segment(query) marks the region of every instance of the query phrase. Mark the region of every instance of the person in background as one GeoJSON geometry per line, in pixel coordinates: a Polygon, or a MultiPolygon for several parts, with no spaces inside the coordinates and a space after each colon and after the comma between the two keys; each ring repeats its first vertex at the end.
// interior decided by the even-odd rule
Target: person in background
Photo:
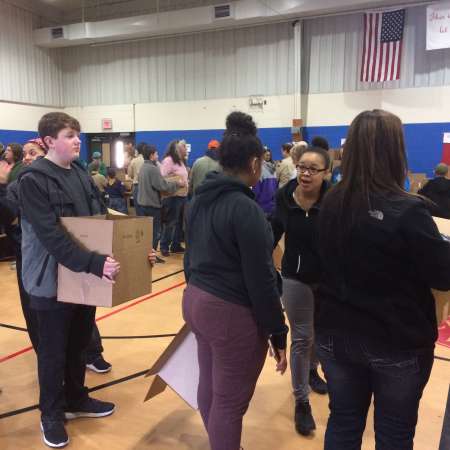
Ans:
{"type": "Polygon", "coordinates": [[[283,234],[285,235],[285,250],[282,260],[283,296],[282,301],[289,321],[291,332],[291,346],[290,363],[293,389],[295,398],[295,426],[298,433],[307,437],[316,427],[309,401],[310,386],[314,392],[325,395],[328,387],[318,374],[318,363],[314,343],[314,318],[316,307],[316,292],[323,275],[318,246],[318,221],[323,199],[328,187],[326,179],[330,166],[330,158],[328,152],[320,147],[304,147],[297,144],[290,150],[297,172],[297,178],[292,180],[277,192],[275,213],[272,222],[274,237],[274,249],[283,234]]]}
{"type": "MultiPolygon", "coordinates": [[[[282,187],[297,176],[296,170],[291,157],[290,152],[293,145],[291,144],[284,144],[282,148],[283,158],[284,158],[278,168],[277,179],[278,179],[279,187],[280,188],[282,187]]],[[[303,141],[298,142],[294,144],[302,148],[307,148],[308,146],[307,142],[303,141]]]]}
{"type": "MultiPolygon", "coordinates": [[[[187,190],[178,192],[171,196],[163,199],[162,204],[166,214],[166,222],[163,226],[162,235],[160,243],[161,254],[166,257],[169,256],[169,248],[171,253],[183,253],[184,249],[181,244],[181,233],[183,221],[184,206],[186,202],[187,190]]],[[[186,145],[179,145],[179,141],[174,140],[169,143],[165,156],[161,163],[160,170],[163,177],[172,177],[176,176],[180,178],[181,184],[188,185],[188,172],[185,165],[186,157],[186,145]]]]}
{"type": "Polygon", "coordinates": [[[188,284],[183,296],[183,317],[197,338],[200,373],[198,392],[198,402],[201,416],[209,438],[211,450],[239,450],[243,417],[247,409],[266,358],[269,338],[272,344],[277,362],[277,370],[284,374],[287,365],[285,348],[287,329],[281,308],[276,274],[272,259],[273,240],[270,226],[256,202],[251,188],[260,178],[264,149],[257,135],[257,130],[251,116],[240,112],[233,112],[227,117],[225,134],[221,143],[220,162],[224,173],[210,172],[196,193],[188,208],[187,227],[187,251],[185,255],[185,276],[188,284]]]}
{"type": "Polygon", "coordinates": [[[124,185],[121,181],[116,178],[116,170],[112,168],[108,168],[107,173],[107,185],[106,183],[105,191],[108,197],[108,204],[109,208],[127,215],[128,211],[125,197],[124,195],[126,190],[124,185]]]}
{"type": "Polygon", "coordinates": [[[327,139],[321,136],[315,136],[311,141],[311,146],[321,148],[327,151],[329,151],[329,144],[327,139]]]}
{"type": "Polygon", "coordinates": [[[338,183],[342,180],[342,165],[341,167],[344,150],[343,147],[339,150],[339,160],[340,164],[333,168],[331,178],[331,184],[334,185],[338,183]]]}
{"type": "Polygon", "coordinates": [[[129,140],[126,140],[124,146],[124,168],[127,172],[129,167],[129,166],[134,158],[136,157],[136,150],[135,150],[133,141],[129,140]]]}
{"type": "Polygon", "coordinates": [[[422,198],[408,193],[403,188],[407,172],[407,162],[402,123],[397,116],[382,110],[361,112],[353,121],[348,132],[342,166],[343,178],[325,197],[319,219],[319,248],[324,274],[318,293],[320,304],[316,325],[316,347],[328,383],[330,413],[325,438],[325,450],[360,450],[368,412],[373,396],[374,410],[375,447],[379,450],[412,450],[420,400],[433,366],[435,342],[438,336],[435,304],[431,289],[450,290],[450,244],[442,238],[422,198]]]}
{"type": "MultiPolygon", "coordinates": [[[[146,144],[141,150],[144,161],[144,163],[139,173],[138,180],[140,188],[138,200],[142,210],[142,216],[153,217],[153,248],[157,251],[161,235],[161,192],[174,193],[177,189],[186,186],[174,181],[168,181],[163,178],[157,165],[158,157],[158,153],[155,146],[146,144]]],[[[163,263],[166,261],[160,257],[156,257],[156,263],[163,263]]]]}
{"type": "Polygon", "coordinates": [[[3,143],[1,141],[0,144],[0,161],[3,161],[4,160],[5,148],[3,143]]]}
{"type": "Polygon", "coordinates": [[[276,172],[276,164],[274,160],[273,159],[272,152],[269,147],[264,147],[264,164],[271,174],[275,174],[276,172]]]}
{"type": "Polygon", "coordinates": [[[449,167],[443,163],[439,163],[435,169],[435,178],[427,182],[424,187],[419,190],[418,193],[432,201],[430,208],[430,212],[433,216],[450,219],[450,181],[447,177],[448,175],[449,167]]]}
{"type": "Polygon", "coordinates": [[[138,217],[144,215],[142,210],[138,202],[138,179],[139,173],[144,163],[144,159],[142,155],[142,150],[148,145],[146,142],[142,142],[137,145],[137,157],[133,158],[130,163],[128,167],[127,174],[130,179],[133,183],[132,188],[132,192],[135,210],[138,217]]]}
{"type": "Polygon", "coordinates": [[[91,163],[90,165],[90,170],[91,168],[90,174],[95,184],[104,198],[105,193],[105,189],[107,185],[107,181],[106,177],[99,173],[100,166],[99,162],[100,161],[96,160],[91,163]]]}
{"type": "Polygon", "coordinates": [[[271,159],[271,150],[264,146],[263,162],[262,164],[261,177],[257,184],[252,188],[255,195],[255,200],[263,210],[267,219],[270,221],[275,207],[275,194],[278,188],[278,182],[274,172],[274,168],[270,160],[266,162],[266,156],[268,153],[271,159]]]}
{"type": "Polygon", "coordinates": [[[291,178],[292,180],[292,174],[295,173],[295,168],[293,164],[292,159],[290,155],[290,151],[293,145],[290,143],[286,143],[282,145],[282,156],[283,158],[277,169],[277,173],[276,173],[278,184],[280,188],[284,186],[291,178]]]}
{"type": "Polygon", "coordinates": [[[194,195],[196,190],[204,180],[207,174],[212,171],[221,171],[221,167],[219,161],[219,151],[220,143],[216,140],[211,140],[208,144],[208,148],[204,156],[196,160],[189,174],[189,197],[192,197],[194,195]]]}
{"type": "Polygon", "coordinates": [[[99,173],[105,177],[107,176],[107,170],[106,166],[103,162],[102,160],[102,156],[100,152],[97,151],[93,153],[92,157],[92,161],[88,166],[88,172],[91,173],[93,164],[96,163],[98,164],[98,170],[97,168],[98,173],[99,173]]]}
{"type": "MultiPolygon", "coordinates": [[[[0,175],[0,195],[4,201],[3,208],[9,212],[10,218],[9,223],[5,224],[7,234],[14,243],[16,262],[17,281],[22,310],[25,320],[28,334],[34,350],[37,351],[38,339],[38,334],[37,317],[35,311],[30,308],[30,298],[24,288],[22,278],[22,266],[21,237],[18,186],[17,180],[11,182],[7,185],[7,177],[0,175]]],[[[23,146],[23,152],[22,169],[30,166],[32,162],[41,157],[45,156],[47,151],[41,139],[37,138],[29,141],[23,146]]]]}
{"type": "Polygon", "coordinates": [[[17,143],[11,143],[7,145],[5,153],[5,159],[7,163],[12,167],[9,173],[8,182],[9,183],[16,180],[19,174],[23,167],[22,161],[23,157],[23,153],[22,146],[17,143]]]}

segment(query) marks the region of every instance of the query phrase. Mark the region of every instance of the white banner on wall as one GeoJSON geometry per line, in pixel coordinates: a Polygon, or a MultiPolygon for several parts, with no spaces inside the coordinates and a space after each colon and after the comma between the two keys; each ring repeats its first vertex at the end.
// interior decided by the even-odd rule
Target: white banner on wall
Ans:
{"type": "Polygon", "coordinates": [[[427,41],[426,50],[432,50],[446,48],[450,48],[450,1],[446,1],[438,4],[427,6],[427,41]]]}

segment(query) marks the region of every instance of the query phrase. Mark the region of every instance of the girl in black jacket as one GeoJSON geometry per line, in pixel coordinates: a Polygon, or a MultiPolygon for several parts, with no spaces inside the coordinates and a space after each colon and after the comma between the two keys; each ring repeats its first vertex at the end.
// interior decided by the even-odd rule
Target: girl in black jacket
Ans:
{"type": "Polygon", "coordinates": [[[381,109],[360,113],[350,126],[343,156],[343,180],[326,195],[319,220],[319,247],[325,275],[318,292],[321,306],[318,316],[316,341],[320,360],[327,379],[330,398],[330,414],[325,439],[325,450],[360,450],[368,411],[373,395],[376,450],[412,450],[420,398],[431,373],[437,330],[434,300],[430,289],[450,290],[450,244],[443,240],[422,199],[404,191],[403,187],[408,172],[402,125],[399,118],[381,109]]]}
{"type": "Polygon", "coordinates": [[[297,432],[306,436],[316,429],[309,402],[310,387],[319,394],[327,394],[326,383],[321,379],[317,371],[318,363],[314,350],[314,322],[315,300],[314,291],[322,277],[322,272],[317,239],[318,218],[322,200],[328,186],[325,179],[330,167],[330,160],[327,150],[317,147],[294,146],[291,152],[298,176],[278,191],[276,198],[276,208],[272,224],[274,233],[274,246],[285,234],[285,250],[282,261],[283,293],[283,303],[291,327],[291,353],[290,360],[293,389],[296,401],[295,412],[295,424],[297,432]]]}
{"type": "Polygon", "coordinates": [[[240,446],[242,420],[252,396],[266,357],[269,338],[274,348],[277,361],[277,370],[283,373],[287,367],[285,352],[287,330],[279,299],[276,275],[272,260],[273,243],[271,230],[262,210],[256,203],[250,187],[256,184],[260,177],[264,149],[256,134],[256,127],[251,117],[239,112],[232,112],[227,119],[227,128],[220,146],[220,161],[225,173],[211,172],[197,190],[189,209],[187,221],[187,252],[185,256],[185,268],[188,285],[183,296],[183,316],[197,338],[200,373],[198,392],[198,402],[201,415],[208,434],[212,450],[238,450],[240,446]]]}

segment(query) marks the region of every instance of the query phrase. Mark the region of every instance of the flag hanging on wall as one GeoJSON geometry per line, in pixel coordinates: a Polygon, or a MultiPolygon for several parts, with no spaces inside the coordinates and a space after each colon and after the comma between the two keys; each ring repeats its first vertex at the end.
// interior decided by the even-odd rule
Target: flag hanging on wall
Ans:
{"type": "Polygon", "coordinates": [[[405,9],[382,12],[369,12],[364,14],[364,35],[363,50],[360,81],[364,82],[380,82],[394,80],[398,80],[400,76],[402,45],[405,16],[405,9]]]}

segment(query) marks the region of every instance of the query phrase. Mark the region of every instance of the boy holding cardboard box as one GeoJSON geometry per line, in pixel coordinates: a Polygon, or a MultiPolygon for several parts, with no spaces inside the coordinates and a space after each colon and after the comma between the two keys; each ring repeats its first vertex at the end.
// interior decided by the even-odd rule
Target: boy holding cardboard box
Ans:
{"type": "Polygon", "coordinates": [[[41,426],[44,442],[51,447],[64,447],[69,441],[64,425],[64,420],[79,417],[102,417],[112,414],[115,408],[114,404],[89,398],[85,385],[85,351],[91,339],[95,317],[95,307],[83,305],[57,303],[57,263],[61,264],[73,271],[91,273],[112,283],[121,266],[111,257],[82,249],[69,237],[60,224],[60,218],[66,216],[90,216],[102,213],[103,208],[98,191],[86,171],[77,162],[80,150],[80,125],[77,120],[64,113],[55,112],[44,115],[39,122],[39,134],[48,150],[46,157],[37,161],[21,173],[19,184],[20,203],[22,211],[22,225],[23,283],[30,296],[31,307],[36,310],[38,321],[39,347],[37,352],[40,393],[41,426]]]}

